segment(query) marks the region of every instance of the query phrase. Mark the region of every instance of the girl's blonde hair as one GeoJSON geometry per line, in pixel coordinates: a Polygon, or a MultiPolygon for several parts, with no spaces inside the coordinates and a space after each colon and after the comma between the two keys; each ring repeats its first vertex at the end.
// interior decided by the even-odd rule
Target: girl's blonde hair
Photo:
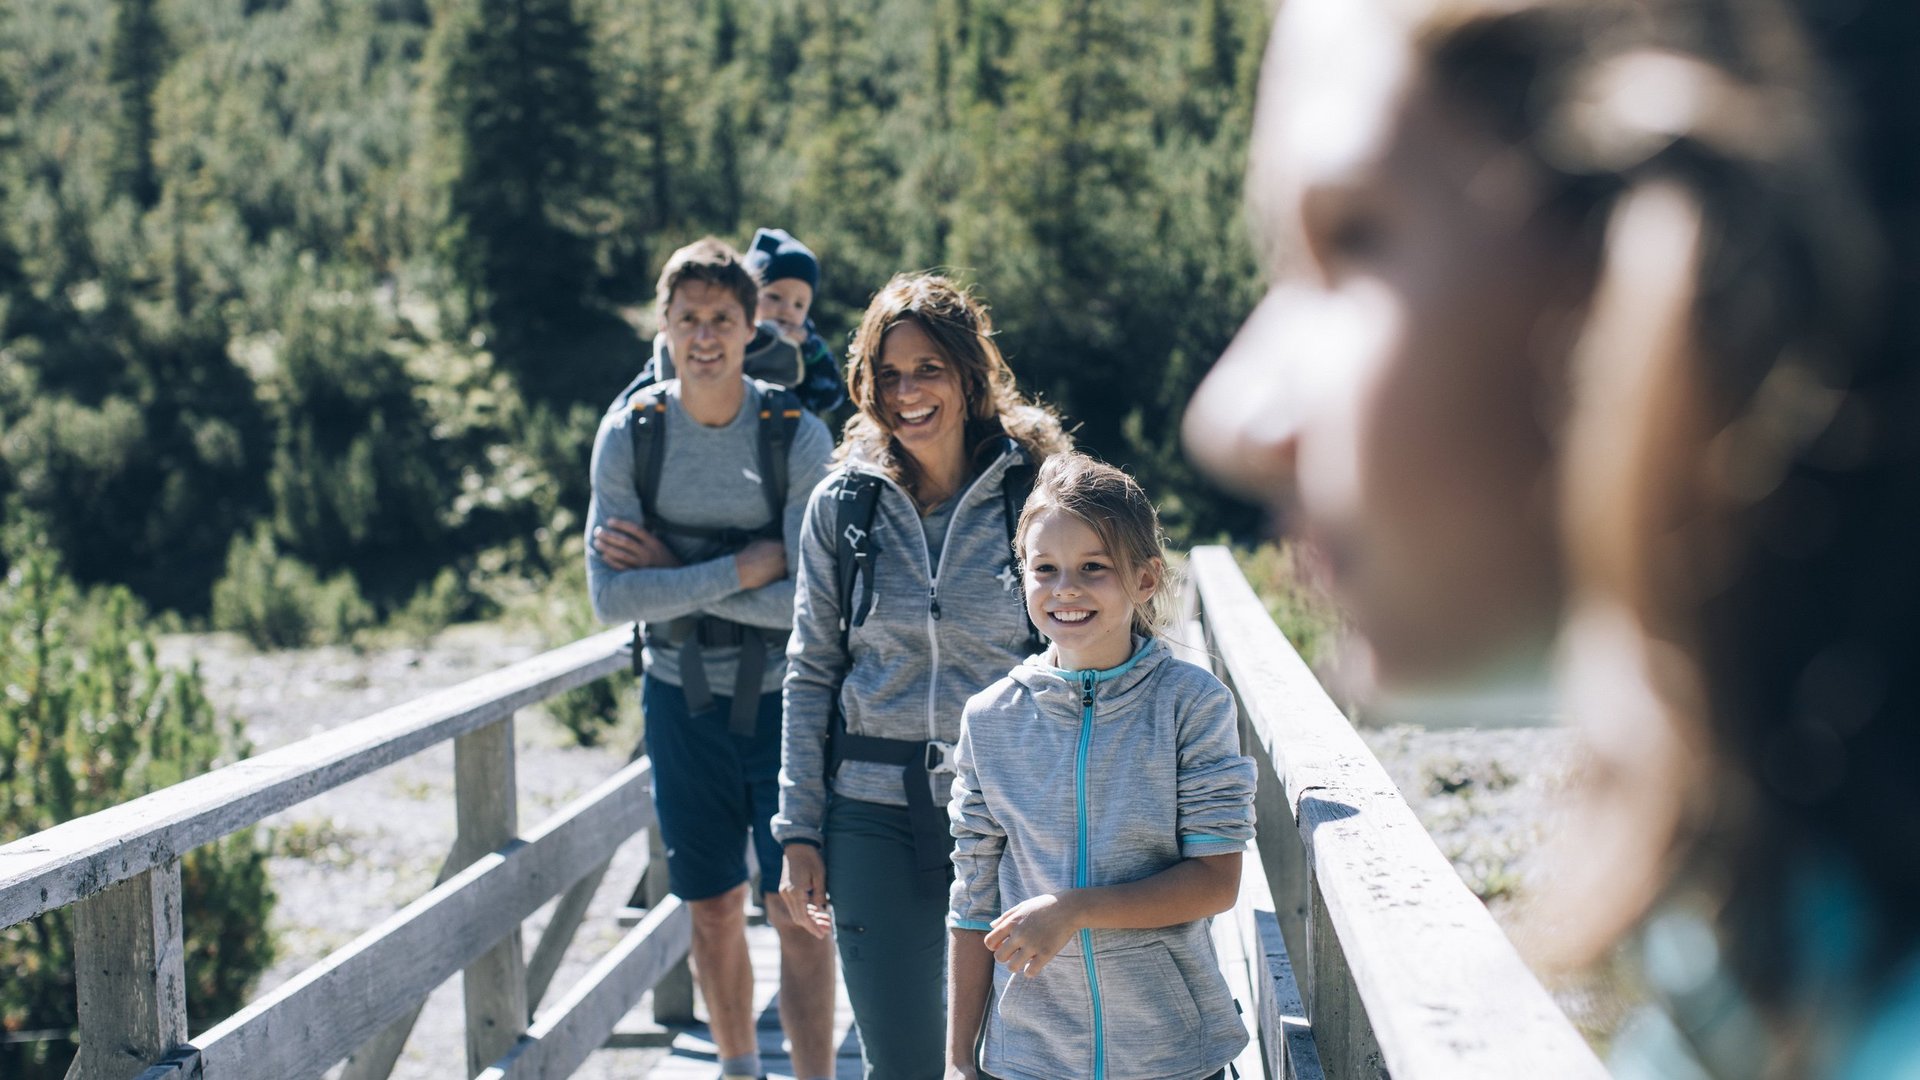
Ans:
{"type": "Polygon", "coordinates": [[[956,372],[966,406],[966,449],[971,457],[1004,444],[1001,437],[1012,437],[1037,461],[1072,446],[1055,413],[1020,394],[1012,371],[994,341],[994,329],[984,302],[942,275],[922,272],[897,274],[872,299],[853,340],[846,373],[849,396],[860,412],[848,421],[837,459],[857,450],[918,499],[919,469],[912,457],[899,447],[878,388],[878,367],[884,339],[893,328],[905,322],[913,322],[925,332],[956,372]]]}
{"type": "Polygon", "coordinates": [[[1170,622],[1172,606],[1167,563],[1156,509],[1137,482],[1125,472],[1077,451],[1069,451],[1052,455],[1040,470],[1016,527],[1016,548],[1024,557],[1026,536],[1042,513],[1060,511],[1073,515],[1094,531],[1112,557],[1133,602],[1132,632],[1144,636],[1158,636],[1170,622]],[[1157,582],[1153,593],[1145,598],[1132,597],[1131,582],[1137,571],[1151,567],[1157,582]]]}

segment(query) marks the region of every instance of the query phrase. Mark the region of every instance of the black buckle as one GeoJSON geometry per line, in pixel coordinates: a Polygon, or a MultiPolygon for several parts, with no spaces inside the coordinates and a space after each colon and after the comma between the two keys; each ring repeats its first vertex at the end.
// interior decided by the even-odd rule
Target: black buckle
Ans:
{"type": "Polygon", "coordinates": [[[953,759],[956,747],[954,743],[935,740],[929,740],[925,744],[923,765],[928,773],[952,772],[956,771],[953,759]]]}

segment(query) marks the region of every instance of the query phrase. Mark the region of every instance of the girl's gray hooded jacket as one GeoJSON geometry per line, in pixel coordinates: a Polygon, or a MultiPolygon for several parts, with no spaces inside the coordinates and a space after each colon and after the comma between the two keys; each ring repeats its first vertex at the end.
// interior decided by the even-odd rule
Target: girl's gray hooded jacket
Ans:
{"type": "MultiPolygon", "coordinates": [[[[1240,753],[1231,692],[1208,671],[1173,657],[1164,643],[1154,638],[1125,665],[1105,671],[1063,671],[1032,658],[967,702],[949,813],[956,844],[949,921],[956,928],[986,930],[1002,912],[1035,895],[1141,880],[1190,857],[1239,852],[1253,836],[1254,764],[1240,753]]],[[[1015,975],[996,962],[981,1068],[1005,1080],[1053,1080],[1067,1076],[1120,1080],[1207,1077],[1233,1059],[1249,1038],[1221,972],[1205,919],[1159,929],[1081,930],[1037,976],[1015,975]]]]}
{"type": "MultiPolygon", "coordinates": [[[[1003,675],[1027,652],[1028,624],[1020,578],[1010,547],[1001,487],[1008,467],[1027,460],[1027,452],[1010,446],[958,495],[936,566],[918,513],[906,492],[872,465],[856,459],[841,465],[816,487],[808,504],[800,538],[793,633],[789,641],[779,811],[772,821],[776,840],[821,842],[826,806],[826,733],[836,689],[848,732],[888,739],[953,742],[958,737],[961,705],[976,692],[1003,675]],[[851,469],[879,476],[882,484],[872,526],[874,587],[871,607],[863,624],[850,628],[844,649],[835,569],[839,479],[851,469]]],[[[833,778],[833,791],[842,796],[894,806],[906,806],[901,767],[848,759],[833,778]]],[[[930,778],[936,809],[947,799],[949,778],[943,771],[930,778]]]]}

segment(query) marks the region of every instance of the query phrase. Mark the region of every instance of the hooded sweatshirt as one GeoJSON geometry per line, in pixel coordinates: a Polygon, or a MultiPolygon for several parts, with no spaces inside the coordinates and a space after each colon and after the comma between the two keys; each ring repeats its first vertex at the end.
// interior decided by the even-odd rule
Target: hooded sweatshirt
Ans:
{"type": "MultiPolygon", "coordinates": [[[[1026,459],[1026,450],[1008,448],[955,497],[937,559],[922,528],[920,515],[907,492],[868,462],[852,459],[822,481],[809,502],[800,540],[792,636],[789,642],[779,812],[772,821],[777,840],[821,842],[827,797],[825,737],[836,696],[850,733],[890,739],[951,742],[958,737],[961,707],[970,696],[1004,674],[1026,653],[1028,625],[1020,579],[1009,544],[1002,487],[1007,468],[1026,459]],[[843,648],[836,574],[839,480],[850,470],[882,478],[872,526],[874,584],[870,611],[862,624],[849,629],[843,648]]],[[[905,807],[901,767],[848,759],[832,779],[832,791],[843,797],[905,807]]],[[[947,799],[947,775],[930,777],[936,806],[947,799]]]]}
{"type": "MultiPolygon", "coordinates": [[[[1253,836],[1254,763],[1239,752],[1233,697],[1211,672],[1173,657],[1164,642],[1150,638],[1125,665],[1103,671],[1066,671],[1033,657],[966,703],[949,815],[956,846],[948,923],[956,928],[987,930],[998,915],[1035,895],[1142,880],[1186,858],[1239,852],[1253,836]]],[[[1065,1076],[1134,1080],[1209,1076],[1235,1057],[1248,1037],[1219,966],[1205,919],[1163,928],[1080,930],[1038,975],[1016,975],[995,963],[982,1069],[1005,1080],[1050,1080],[1065,1076]]]]}

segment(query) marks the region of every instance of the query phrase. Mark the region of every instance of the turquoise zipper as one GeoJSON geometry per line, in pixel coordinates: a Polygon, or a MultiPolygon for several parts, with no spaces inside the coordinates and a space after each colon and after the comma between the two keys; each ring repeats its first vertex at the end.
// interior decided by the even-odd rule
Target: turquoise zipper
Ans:
{"type": "MultiPolygon", "coordinates": [[[[1090,881],[1089,855],[1090,851],[1086,775],[1092,731],[1095,688],[1100,677],[1100,672],[1089,670],[1079,673],[1082,690],[1082,725],[1076,760],[1076,796],[1078,820],[1077,851],[1075,883],[1077,888],[1089,887],[1090,881]]],[[[1104,1030],[1101,997],[1090,929],[1083,928],[1079,931],[1092,1002],[1094,1080],[1104,1080],[1104,1030]]]]}

